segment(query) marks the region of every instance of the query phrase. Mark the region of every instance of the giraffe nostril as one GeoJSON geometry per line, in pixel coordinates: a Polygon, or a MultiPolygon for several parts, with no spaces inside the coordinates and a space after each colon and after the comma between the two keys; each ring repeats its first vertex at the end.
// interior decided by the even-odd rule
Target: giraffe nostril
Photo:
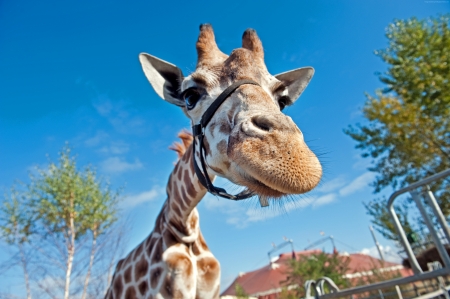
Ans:
{"type": "Polygon", "coordinates": [[[267,132],[271,132],[273,130],[274,126],[275,125],[273,121],[267,117],[262,115],[259,116],[255,116],[251,118],[251,121],[253,125],[262,130],[267,132]]]}

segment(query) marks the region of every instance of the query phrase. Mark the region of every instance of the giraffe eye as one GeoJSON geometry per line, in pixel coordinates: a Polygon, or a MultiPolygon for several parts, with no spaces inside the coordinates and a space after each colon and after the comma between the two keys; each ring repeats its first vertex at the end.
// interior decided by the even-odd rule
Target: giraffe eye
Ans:
{"type": "Polygon", "coordinates": [[[202,95],[197,88],[191,87],[183,92],[182,95],[181,94],[183,100],[185,101],[187,109],[189,110],[193,109],[202,96],[202,95]]]}
{"type": "Polygon", "coordinates": [[[289,102],[289,98],[287,96],[283,96],[278,100],[279,108],[280,106],[280,111],[281,111],[287,106],[289,102]]]}

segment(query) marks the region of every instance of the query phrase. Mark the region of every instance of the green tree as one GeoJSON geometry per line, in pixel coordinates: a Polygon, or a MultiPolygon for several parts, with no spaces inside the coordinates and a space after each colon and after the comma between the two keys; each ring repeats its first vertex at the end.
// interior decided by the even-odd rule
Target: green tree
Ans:
{"type": "Polygon", "coordinates": [[[249,298],[249,296],[245,291],[243,287],[239,284],[236,284],[235,287],[235,295],[238,299],[242,299],[249,298]]]}
{"type": "Polygon", "coordinates": [[[334,281],[339,288],[344,288],[349,286],[349,282],[344,277],[348,270],[349,258],[336,253],[330,254],[322,252],[307,256],[302,256],[298,259],[293,259],[289,261],[288,267],[287,280],[282,283],[288,287],[279,295],[284,299],[293,298],[300,298],[305,296],[305,292],[304,285],[307,280],[316,280],[325,276],[328,277],[334,281]],[[294,288],[291,286],[297,286],[294,288]]]}
{"type": "Polygon", "coordinates": [[[14,189],[5,197],[4,204],[0,212],[0,225],[1,237],[17,249],[22,257],[21,262],[24,273],[27,290],[27,297],[31,299],[31,292],[29,282],[30,272],[36,286],[45,292],[51,298],[67,298],[79,293],[83,299],[88,296],[88,287],[91,279],[94,263],[101,264],[100,258],[100,249],[114,241],[114,225],[117,221],[118,203],[120,196],[120,191],[113,192],[108,185],[98,178],[95,171],[89,166],[82,171],[78,171],[75,159],[71,155],[70,149],[67,145],[60,154],[58,164],[50,163],[47,169],[38,169],[36,175],[30,175],[31,183],[20,190],[14,189]],[[74,274],[76,279],[72,279],[74,274]]]}
{"type": "MultiPolygon", "coordinates": [[[[397,20],[390,24],[386,33],[389,43],[386,49],[374,52],[388,65],[388,70],[378,78],[386,85],[384,89],[378,90],[374,96],[368,95],[362,110],[367,123],[362,125],[351,126],[343,131],[357,142],[356,148],[363,150],[362,157],[372,158],[372,165],[369,170],[378,173],[373,185],[376,194],[388,186],[397,189],[441,171],[450,168],[450,95],[448,91],[450,78],[450,42],[449,15],[423,20],[413,18],[406,20],[397,20]]],[[[377,198],[365,204],[367,212],[371,216],[376,229],[388,239],[397,240],[397,236],[386,209],[387,198],[377,198]]],[[[448,178],[432,185],[433,191],[437,192],[440,205],[446,215],[450,215],[450,186],[448,178]]],[[[408,212],[411,201],[406,201],[396,208],[403,224],[410,233],[419,230],[408,212]]]]}

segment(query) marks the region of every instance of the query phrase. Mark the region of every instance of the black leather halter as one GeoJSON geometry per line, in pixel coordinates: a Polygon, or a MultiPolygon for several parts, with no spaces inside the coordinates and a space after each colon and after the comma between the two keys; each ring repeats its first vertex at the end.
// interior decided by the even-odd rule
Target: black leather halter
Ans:
{"type": "Polygon", "coordinates": [[[246,193],[241,193],[234,195],[229,194],[225,189],[214,186],[211,181],[207,172],[205,159],[204,156],[205,153],[203,141],[206,127],[219,107],[238,87],[244,84],[260,85],[256,82],[251,80],[239,80],[234,83],[225,89],[217,98],[205,112],[202,116],[200,123],[193,126],[192,129],[194,138],[198,137],[199,145],[200,143],[200,158],[202,170],[198,167],[195,157],[195,139],[193,144],[194,166],[195,171],[201,183],[211,194],[233,200],[240,200],[248,198],[254,195],[252,192],[246,193]]]}

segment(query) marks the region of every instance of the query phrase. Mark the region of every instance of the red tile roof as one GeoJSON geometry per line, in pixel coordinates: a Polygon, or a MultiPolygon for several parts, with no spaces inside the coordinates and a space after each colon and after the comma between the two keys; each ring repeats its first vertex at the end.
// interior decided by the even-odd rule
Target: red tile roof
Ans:
{"type": "MultiPolygon", "coordinates": [[[[282,282],[286,280],[288,271],[287,261],[292,258],[292,253],[285,253],[280,255],[276,261],[259,269],[241,274],[236,278],[233,282],[221,295],[235,295],[235,287],[238,283],[245,291],[249,295],[261,298],[271,298],[270,294],[279,293],[282,287],[286,287],[282,282]]],[[[356,253],[358,254],[343,254],[343,256],[348,256],[350,261],[348,265],[349,269],[346,276],[350,279],[363,276],[371,275],[371,269],[380,267],[381,263],[379,259],[367,255],[356,253]]],[[[401,265],[389,262],[385,262],[382,269],[391,270],[398,270],[402,276],[407,276],[412,275],[412,271],[405,268],[401,265]]],[[[314,254],[318,254],[322,250],[309,250],[295,253],[297,258],[314,254]]]]}

